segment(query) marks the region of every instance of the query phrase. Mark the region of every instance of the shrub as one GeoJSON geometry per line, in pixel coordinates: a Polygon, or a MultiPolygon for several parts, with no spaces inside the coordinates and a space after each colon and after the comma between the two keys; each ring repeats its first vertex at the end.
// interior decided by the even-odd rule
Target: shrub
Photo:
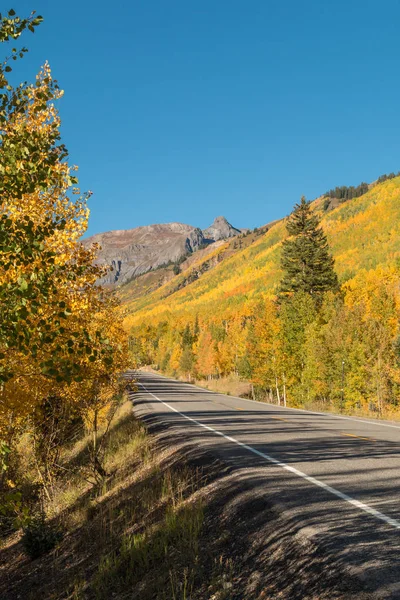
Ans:
{"type": "Polygon", "coordinates": [[[25,528],[22,538],[22,543],[25,553],[33,560],[47,553],[53,549],[62,538],[62,534],[60,530],[49,523],[45,519],[45,515],[42,513],[33,517],[25,528]]]}

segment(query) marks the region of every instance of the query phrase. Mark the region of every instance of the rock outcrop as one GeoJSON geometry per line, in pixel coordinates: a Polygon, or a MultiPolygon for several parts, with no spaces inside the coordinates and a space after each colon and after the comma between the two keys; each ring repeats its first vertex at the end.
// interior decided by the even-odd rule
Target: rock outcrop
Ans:
{"type": "Polygon", "coordinates": [[[203,231],[203,235],[207,241],[211,242],[230,238],[240,234],[241,230],[235,228],[229,223],[225,217],[219,215],[214,221],[212,225],[203,231]]]}

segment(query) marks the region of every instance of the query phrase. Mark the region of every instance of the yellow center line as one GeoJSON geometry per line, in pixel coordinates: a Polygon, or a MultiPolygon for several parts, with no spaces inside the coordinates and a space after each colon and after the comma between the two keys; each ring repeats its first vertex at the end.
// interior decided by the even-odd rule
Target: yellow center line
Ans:
{"type": "Polygon", "coordinates": [[[271,416],[270,418],[277,420],[288,422],[289,422],[288,420],[283,418],[271,416]]]}
{"type": "Polygon", "coordinates": [[[341,435],[351,437],[353,437],[361,440],[368,441],[376,442],[377,441],[373,439],[368,437],[364,437],[349,433],[341,432],[341,435]]]}
{"type": "Polygon", "coordinates": [[[235,407],[237,411],[238,410],[246,410],[243,408],[239,407],[235,407]]]}

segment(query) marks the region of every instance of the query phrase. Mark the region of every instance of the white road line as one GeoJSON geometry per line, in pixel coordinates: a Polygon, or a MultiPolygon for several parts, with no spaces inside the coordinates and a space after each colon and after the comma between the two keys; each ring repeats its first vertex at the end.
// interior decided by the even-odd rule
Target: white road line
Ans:
{"type": "Polygon", "coordinates": [[[199,426],[212,432],[217,435],[222,437],[230,441],[260,457],[275,465],[300,477],[312,484],[319,487],[374,517],[388,524],[397,529],[400,529],[400,522],[380,512],[366,504],[359,501],[315,478],[306,474],[299,470],[264,453],[217,430],[196,420],[181,412],[169,404],[165,402],[147,389],[143,384],[138,382],[141,387],[150,395],[176,413],[199,426]]]}
{"type": "MultiPolygon", "coordinates": [[[[290,413],[303,412],[309,414],[330,417],[336,419],[341,419],[348,420],[360,423],[365,423],[372,426],[376,426],[400,429],[400,425],[395,425],[387,423],[382,423],[378,421],[371,419],[368,420],[355,417],[333,414],[335,413],[327,413],[314,411],[310,411],[305,409],[297,409],[289,407],[277,406],[279,405],[259,401],[255,401],[250,399],[232,396],[226,396],[230,399],[237,399],[241,401],[254,403],[260,407],[265,406],[271,406],[280,410],[284,410],[290,413]]],[[[204,393],[208,393],[216,395],[221,395],[225,396],[227,395],[219,392],[216,392],[202,388],[193,384],[184,383],[179,381],[180,384],[202,390],[204,393]]],[[[173,382],[174,380],[160,374],[151,373],[153,374],[173,382]]]]}

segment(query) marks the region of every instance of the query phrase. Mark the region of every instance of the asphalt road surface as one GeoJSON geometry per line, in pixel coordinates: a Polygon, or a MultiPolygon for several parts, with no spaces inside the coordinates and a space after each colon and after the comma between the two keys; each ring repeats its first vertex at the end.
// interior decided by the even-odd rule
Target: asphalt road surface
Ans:
{"type": "Polygon", "coordinates": [[[296,531],[313,539],[353,573],[360,577],[377,598],[400,598],[400,424],[290,409],[210,392],[201,388],[149,373],[135,372],[140,387],[134,403],[138,412],[152,414],[165,423],[176,433],[203,447],[239,470],[244,481],[254,481],[254,486],[265,491],[269,498],[295,526],[296,531]]]}

